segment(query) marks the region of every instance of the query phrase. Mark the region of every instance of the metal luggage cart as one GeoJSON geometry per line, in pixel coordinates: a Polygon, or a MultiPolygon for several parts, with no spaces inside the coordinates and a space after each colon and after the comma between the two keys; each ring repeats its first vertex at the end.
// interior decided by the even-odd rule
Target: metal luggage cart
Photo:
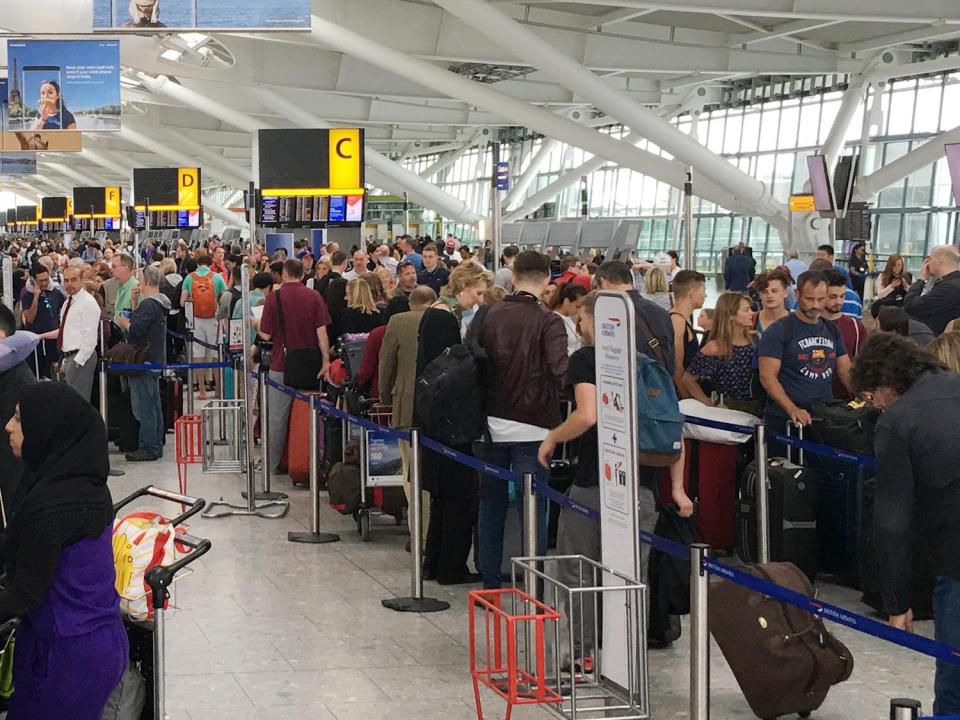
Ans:
{"type": "Polygon", "coordinates": [[[204,473],[241,473],[246,467],[246,443],[244,439],[246,407],[244,400],[215,399],[208,402],[200,411],[202,430],[202,445],[203,449],[202,468],[204,473]],[[218,440],[217,428],[218,424],[222,440],[218,440]]]}
{"type": "Polygon", "coordinates": [[[566,720],[645,720],[650,717],[646,630],[646,586],[583,555],[513,558],[511,571],[512,585],[531,596],[538,595],[547,606],[560,612],[560,621],[552,624],[549,633],[528,632],[518,640],[521,659],[529,673],[545,663],[547,691],[559,694],[561,701],[543,706],[566,720]],[[578,580],[577,586],[566,585],[559,580],[560,563],[568,563],[578,580]],[[601,612],[608,631],[621,624],[624,629],[622,636],[613,637],[608,633],[601,652],[601,612]],[[585,630],[592,628],[592,643],[585,630]]]}
{"type": "MultiPolygon", "coordinates": [[[[375,450],[372,454],[370,449],[371,430],[365,428],[360,431],[360,482],[361,502],[355,518],[362,541],[369,541],[372,515],[383,516],[390,514],[384,511],[383,488],[403,487],[403,467],[399,456],[389,458],[370,456],[381,451],[375,450]],[[371,473],[371,461],[380,464],[377,474],[371,473]],[[392,466],[389,473],[381,472],[384,462],[392,466]]],[[[388,428],[392,419],[392,407],[373,402],[366,411],[367,420],[388,428]]],[[[396,527],[403,524],[403,511],[392,515],[396,527]]]]}
{"type": "MultiPolygon", "coordinates": [[[[153,621],[143,621],[124,618],[131,646],[130,659],[131,666],[137,666],[146,683],[147,697],[152,699],[145,708],[141,720],[165,720],[165,615],[170,594],[169,589],[176,575],[190,564],[209,551],[211,547],[211,541],[188,534],[177,533],[176,544],[190,548],[191,552],[170,565],[153,567],[146,572],[145,581],[150,590],[150,601],[154,611],[153,621]]],[[[201,512],[207,501],[149,486],[140,489],[114,505],[114,515],[138,499],[149,497],[178,503],[187,509],[169,521],[172,526],[176,527],[201,512]]]]}

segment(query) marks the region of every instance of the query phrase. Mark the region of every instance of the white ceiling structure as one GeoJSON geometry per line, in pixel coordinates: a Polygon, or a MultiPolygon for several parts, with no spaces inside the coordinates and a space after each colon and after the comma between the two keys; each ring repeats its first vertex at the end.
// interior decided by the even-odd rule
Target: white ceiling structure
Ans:
{"type": "MultiPolygon", "coordinates": [[[[524,127],[591,152],[599,162],[616,162],[680,187],[688,164],[696,170],[697,193],[733,210],[760,215],[782,230],[787,216],[762,185],[678,131],[663,118],[716,101],[725,85],[755,78],[850,74],[852,84],[826,150],[833,155],[869,85],[898,77],[960,68],[960,55],[937,53],[960,37],[960,2],[953,0],[585,0],[313,0],[313,31],[266,34],[186,34],[122,36],[124,130],[119,133],[85,133],[82,154],[40,154],[39,175],[20,182],[40,195],[62,192],[81,182],[128,184],[132,167],[191,163],[202,166],[205,186],[245,187],[250,178],[251,134],[259,128],[358,126],[366,129],[368,182],[391,192],[409,192],[410,198],[450,219],[472,222],[479,220],[464,203],[401,167],[396,160],[422,153],[454,152],[496,136],[500,128],[524,127]],[[632,130],[631,140],[649,139],[676,159],[664,159],[596,131],[600,123],[622,123],[632,130]]],[[[10,37],[78,36],[92,31],[92,2],[77,0],[0,0],[0,34],[10,37]]],[[[930,161],[930,148],[923,157],[910,154],[865,184],[873,192],[930,161]]],[[[234,223],[239,215],[207,201],[209,213],[234,223]]]]}

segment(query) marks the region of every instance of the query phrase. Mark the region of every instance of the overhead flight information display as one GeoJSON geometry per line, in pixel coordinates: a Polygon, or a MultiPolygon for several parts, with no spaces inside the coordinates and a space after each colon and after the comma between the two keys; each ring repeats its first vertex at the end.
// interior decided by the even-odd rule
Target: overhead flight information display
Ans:
{"type": "MultiPolygon", "coordinates": [[[[150,210],[149,215],[150,224],[148,229],[194,229],[202,226],[202,212],[198,210],[168,210],[156,211],[150,210]]],[[[147,230],[146,213],[138,209],[135,214],[135,221],[133,226],[135,230],[147,230]]]]}
{"type": "Polygon", "coordinates": [[[146,210],[149,205],[149,230],[200,228],[203,220],[201,200],[201,179],[200,168],[142,168],[133,170],[133,187],[135,213],[133,227],[137,230],[147,229],[147,221],[146,210]]]}
{"type": "Polygon", "coordinates": [[[363,218],[364,195],[347,196],[343,195],[321,196],[294,196],[270,196],[261,198],[258,223],[266,227],[283,227],[287,228],[308,227],[324,227],[329,224],[360,223],[363,218]]]}

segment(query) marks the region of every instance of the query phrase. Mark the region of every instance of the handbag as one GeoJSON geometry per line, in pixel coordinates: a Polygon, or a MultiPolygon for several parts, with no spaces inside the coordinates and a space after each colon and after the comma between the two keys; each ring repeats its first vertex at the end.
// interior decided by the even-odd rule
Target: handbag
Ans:
{"type": "MultiPolygon", "coordinates": [[[[145,364],[147,361],[149,349],[148,345],[138,346],[126,341],[122,341],[106,351],[106,358],[109,363],[113,363],[126,365],[145,364]]],[[[118,372],[120,375],[129,377],[140,375],[142,371],[135,371],[130,370],[118,372]]]]}
{"type": "Polygon", "coordinates": [[[323,365],[323,357],[320,347],[295,349],[289,349],[286,345],[288,340],[286,331],[281,299],[281,290],[276,291],[278,320],[279,326],[284,337],[284,350],[285,358],[283,383],[289,387],[301,390],[320,391],[320,380],[318,376],[323,365]]]}

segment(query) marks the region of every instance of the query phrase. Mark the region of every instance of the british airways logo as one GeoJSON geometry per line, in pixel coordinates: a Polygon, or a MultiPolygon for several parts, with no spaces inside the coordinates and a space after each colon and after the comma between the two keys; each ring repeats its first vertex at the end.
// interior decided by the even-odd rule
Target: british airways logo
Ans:
{"type": "Polygon", "coordinates": [[[601,322],[601,335],[604,337],[614,337],[617,329],[621,326],[622,322],[620,318],[616,317],[610,317],[601,322]]]}

